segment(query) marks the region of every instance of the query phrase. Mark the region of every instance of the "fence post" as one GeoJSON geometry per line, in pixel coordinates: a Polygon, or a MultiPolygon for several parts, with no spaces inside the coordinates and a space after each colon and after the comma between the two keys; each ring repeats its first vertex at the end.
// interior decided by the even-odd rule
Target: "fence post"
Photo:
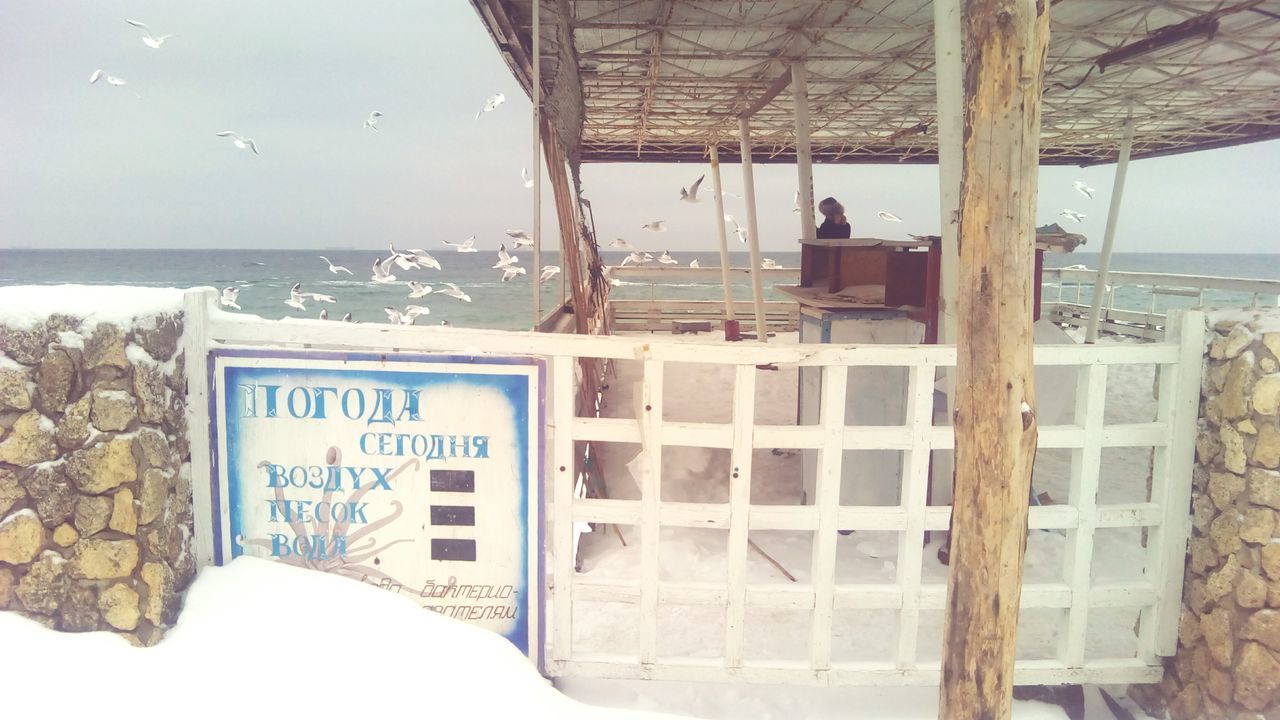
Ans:
{"type": "Polygon", "coordinates": [[[209,309],[216,302],[217,290],[208,287],[189,289],[184,295],[184,315],[183,348],[187,386],[187,423],[191,462],[190,466],[192,494],[194,535],[192,547],[197,567],[204,567],[214,563],[214,535],[221,532],[220,524],[214,520],[215,510],[212,489],[216,478],[211,478],[212,456],[210,425],[211,421],[208,368],[207,362],[210,343],[208,332],[209,309]]]}
{"type": "Polygon", "coordinates": [[[750,495],[752,476],[753,433],[755,421],[755,403],[756,369],[751,365],[738,365],[735,371],[733,418],[733,445],[731,458],[730,507],[727,559],[727,596],[725,642],[725,667],[737,668],[742,666],[745,616],[749,529],[750,495]]]}
{"type": "Polygon", "coordinates": [[[812,582],[814,590],[814,608],[810,644],[812,669],[816,671],[830,670],[831,636],[834,605],[834,579],[839,523],[839,514],[846,415],[846,393],[849,370],[847,366],[823,366],[820,396],[820,423],[824,436],[818,464],[814,502],[818,517],[817,528],[814,535],[812,565],[812,582]]]}
{"type": "Polygon", "coordinates": [[[660,524],[660,490],[663,449],[661,435],[663,411],[663,383],[664,363],[660,360],[646,359],[643,364],[642,403],[638,417],[640,424],[644,464],[640,479],[641,497],[641,566],[639,616],[639,653],[641,665],[652,665],[656,660],[658,598],[660,569],[659,556],[660,524]]]}
{"type": "Polygon", "coordinates": [[[552,359],[553,381],[551,385],[553,420],[553,471],[551,475],[552,488],[549,494],[553,502],[552,545],[554,556],[552,603],[554,628],[551,634],[553,663],[570,660],[572,652],[572,585],[575,568],[573,536],[574,532],[573,509],[576,474],[572,423],[575,413],[574,358],[570,356],[556,356],[552,359]]]}

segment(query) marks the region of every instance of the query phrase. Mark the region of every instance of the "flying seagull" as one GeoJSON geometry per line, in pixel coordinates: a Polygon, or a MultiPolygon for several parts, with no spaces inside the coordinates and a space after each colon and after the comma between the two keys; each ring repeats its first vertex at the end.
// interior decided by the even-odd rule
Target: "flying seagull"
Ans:
{"type": "Polygon", "coordinates": [[[238,295],[241,289],[234,287],[227,287],[222,290],[220,300],[220,304],[225,307],[229,307],[239,310],[242,308],[237,303],[238,295]]]}
{"type": "Polygon", "coordinates": [[[679,264],[678,261],[673,258],[672,257],[669,252],[664,250],[662,254],[658,258],[658,262],[662,264],[677,265],[679,264]]]}
{"type": "Polygon", "coordinates": [[[350,275],[354,274],[349,269],[343,266],[336,265],[324,256],[318,256],[327,263],[329,271],[334,274],[337,274],[341,272],[344,272],[350,275]]]}
{"type": "Polygon", "coordinates": [[[696,258],[690,262],[689,267],[692,268],[699,268],[700,266],[699,262],[696,258]]]}
{"type": "Polygon", "coordinates": [[[638,265],[646,263],[653,260],[653,257],[650,253],[638,251],[632,251],[628,257],[624,258],[620,265],[623,266],[633,263],[638,265]]]}
{"type": "Polygon", "coordinates": [[[232,131],[223,131],[216,133],[216,136],[223,137],[230,137],[234,145],[240,149],[251,149],[254,154],[260,154],[253,139],[243,137],[232,131]]]}
{"type": "Polygon", "coordinates": [[[416,265],[422,268],[432,268],[438,270],[442,269],[440,263],[430,254],[424,250],[420,249],[409,249],[407,253],[416,265]]]}
{"type": "Polygon", "coordinates": [[[104,73],[102,69],[97,69],[90,75],[89,84],[94,84],[100,79],[104,77],[107,83],[112,86],[119,86],[126,85],[127,81],[121,78],[104,73]]]}
{"type": "Polygon", "coordinates": [[[438,290],[435,293],[452,297],[467,302],[471,302],[470,296],[459,288],[455,283],[445,282],[446,289],[438,290]]]}
{"type": "Polygon", "coordinates": [[[376,131],[378,130],[377,126],[378,120],[384,115],[379,111],[373,110],[364,122],[363,127],[376,131]]]}
{"type": "Polygon", "coordinates": [[[454,247],[457,252],[462,253],[473,253],[479,251],[474,247],[475,239],[474,235],[459,243],[455,243],[448,241],[442,241],[442,244],[447,246],[454,247]]]}
{"type": "Polygon", "coordinates": [[[761,269],[769,270],[774,269],[783,269],[773,259],[769,258],[763,258],[761,264],[761,269]]]}
{"type": "Polygon", "coordinates": [[[1086,182],[1077,180],[1073,182],[1073,188],[1091,200],[1096,189],[1088,186],[1086,182]]]}
{"type": "Polygon", "coordinates": [[[705,177],[705,173],[697,179],[689,188],[681,188],[681,196],[679,200],[690,203],[697,203],[701,202],[697,195],[701,184],[705,177]]]}
{"type": "Polygon", "coordinates": [[[743,196],[731,192],[726,190],[721,192],[722,196],[727,197],[733,197],[739,199],[743,199],[743,196]]]}
{"type": "Polygon", "coordinates": [[[168,34],[157,37],[153,35],[147,25],[139,21],[126,19],[127,23],[144,31],[144,36],[141,41],[147,46],[154,49],[159,49],[167,39],[174,35],[168,34]]]}
{"type": "Polygon", "coordinates": [[[532,246],[533,242],[529,235],[525,231],[508,229],[504,233],[513,239],[513,249],[518,249],[523,246],[532,246]]]}
{"type": "Polygon", "coordinates": [[[374,261],[372,268],[372,282],[380,284],[388,284],[396,281],[396,276],[390,273],[391,266],[394,262],[394,258],[380,259],[374,261]]]}
{"type": "Polygon", "coordinates": [[[409,281],[408,284],[410,291],[409,298],[419,298],[431,293],[432,291],[432,287],[416,281],[409,281]]]}
{"type": "Polygon", "coordinates": [[[1064,209],[1058,214],[1061,216],[1078,223],[1079,223],[1088,216],[1086,214],[1077,212],[1069,209],[1064,209]]]}
{"type": "Polygon", "coordinates": [[[517,276],[526,274],[526,270],[522,267],[512,266],[503,268],[502,282],[508,282],[517,276]]]}
{"type": "Polygon", "coordinates": [[[889,222],[896,222],[901,223],[902,219],[892,213],[885,211],[877,211],[877,217],[882,220],[889,222]]]}
{"type": "Polygon", "coordinates": [[[519,258],[508,253],[505,247],[505,244],[501,244],[498,253],[498,263],[491,267],[494,269],[499,269],[508,267],[519,262],[519,258]]]}
{"type": "MultiPolygon", "coordinates": [[[[412,325],[418,313],[411,314],[407,312],[408,308],[403,312],[387,305],[384,309],[390,323],[398,325],[412,325]]],[[[413,308],[418,306],[409,306],[413,308]]]]}
{"type": "Polygon", "coordinates": [[[725,220],[733,224],[735,233],[742,244],[747,244],[748,240],[747,234],[747,230],[738,224],[736,220],[732,215],[726,214],[725,216],[725,220]]]}
{"type": "Polygon", "coordinates": [[[623,250],[629,251],[634,249],[625,239],[617,238],[609,243],[609,247],[617,248],[623,250]]]}
{"type": "Polygon", "coordinates": [[[534,184],[534,181],[529,172],[527,168],[522,168],[521,173],[523,184],[525,188],[532,188],[534,184]]]}
{"type": "Polygon", "coordinates": [[[642,225],[642,229],[646,229],[655,232],[666,232],[667,230],[666,222],[662,220],[658,220],[642,225]]]}
{"type": "Polygon", "coordinates": [[[301,311],[305,311],[304,297],[300,290],[300,284],[294,284],[291,289],[290,298],[283,303],[301,311]]]}
{"type": "Polygon", "coordinates": [[[561,272],[560,266],[548,265],[543,267],[539,278],[539,282],[545,282],[561,272]]]}
{"type": "Polygon", "coordinates": [[[795,193],[793,201],[794,205],[793,209],[793,213],[800,214],[801,210],[799,202],[800,200],[800,194],[798,190],[795,193]]]}
{"type": "Polygon", "coordinates": [[[485,113],[491,112],[505,102],[505,96],[500,92],[489,97],[480,111],[476,114],[475,119],[478,120],[481,115],[485,113]]]}

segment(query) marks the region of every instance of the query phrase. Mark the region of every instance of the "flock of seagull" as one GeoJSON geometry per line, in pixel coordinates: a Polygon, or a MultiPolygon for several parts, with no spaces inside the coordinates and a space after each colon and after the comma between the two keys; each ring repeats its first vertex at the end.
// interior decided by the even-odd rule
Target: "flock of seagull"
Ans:
{"type": "MultiPolygon", "coordinates": [[[[428,252],[420,249],[398,250],[391,243],[389,257],[374,259],[369,282],[378,285],[400,284],[394,272],[429,269],[442,270],[440,262],[428,252]]],[[[434,293],[470,303],[471,297],[457,285],[450,282],[439,283],[444,287],[436,289],[419,281],[406,279],[402,282],[409,290],[408,299],[415,300],[434,293]]],[[[300,283],[295,283],[283,304],[299,312],[307,312],[307,301],[326,304],[336,303],[337,297],[320,293],[303,292],[300,283]]],[[[491,268],[502,271],[501,282],[509,282],[528,272],[519,265],[520,259],[502,243],[499,248],[497,262],[491,268]]],[[[383,308],[389,321],[394,324],[411,325],[420,317],[430,314],[429,308],[420,304],[410,304],[401,309],[390,306],[383,308]]],[[[227,138],[235,148],[261,155],[257,141],[230,129],[215,133],[216,137],[227,138]]],[[[150,48],[159,50],[173,34],[157,35],[143,22],[126,18],[126,23],[143,31],[142,43],[150,48]]],[[[128,81],[97,68],[90,76],[89,84],[95,84],[102,80],[109,86],[126,86],[128,81]]],[[[239,287],[228,287],[221,290],[220,305],[238,310],[239,287]]],[[[514,250],[534,244],[528,234],[522,230],[506,230],[514,250]]],[[[506,99],[501,92],[487,98],[475,118],[494,111],[504,104],[506,99]]],[[[478,253],[473,236],[461,242],[442,241],[444,245],[460,253],[478,253]]],[[[363,123],[363,129],[377,132],[384,113],[373,109],[363,123]]],[[[320,256],[332,274],[355,275],[349,268],[335,264],[326,257],[320,256]]],[[[548,280],[560,273],[559,266],[547,265],[540,269],[539,284],[548,280]]],[[[522,168],[521,175],[524,187],[533,187],[533,181],[527,168],[522,168]]],[[[328,319],[328,309],[321,309],[319,319],[328,319]]],[[[345,313],[342,321],[354,322],[351,313],[345,313]]]]}

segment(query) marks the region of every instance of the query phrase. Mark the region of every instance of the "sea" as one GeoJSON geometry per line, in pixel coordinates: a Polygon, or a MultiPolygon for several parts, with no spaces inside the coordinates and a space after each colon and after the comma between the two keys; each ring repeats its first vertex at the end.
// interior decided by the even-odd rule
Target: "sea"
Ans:
{"type": "MultiPolygon", "coordinates": [[[[426,305],[431,313],[416,320],[421,325],[448,322],[455,326],[515,330],[532,326],[532,255],[526,250],[520,256],[529,273],[504,284],[493,250],[474,253],[433,252],[443,269],[396,270],[397,284],[381,285],[370,283],[372,262],[387,255],[379,250],[321,249],[299,250],[187,249],[176,250],[0,249],[0,286],[30,284],[120,284],[155,287],[238,287],[241,310],[268,318],[317,317],[322,307],[333,320],[348,312],[358,322],[386,322],[385,306],[426,305]],[[403,281],[414,280],[439,288],[445,280],[459,285],[473,300],[469,303],[435,293],[411,301],[403,281]],[[309,302],[305,312],[284,305],[294,283],[302,284],[302,291],[335,296],[335,304],[309,302]],[[321,256],[351,270],[353,275],[331,273],[321,256]]],[[[1121,270],[1280,280],[1280,254],[1170,254],[1116,253],[1110,269],[1121,270]]],[[[720,300],[724,296],[718,278],[666,282],[638,279],[612,288],[613,297],[720,300]]],[[[1150,296],[1140,288],[1118,287],[1115,306],[1146,311],[1150,296]]],[[[1046,267],[1078,265],[1097,268],[1097,253],[1046,255],[1046,267]]],[[[565,289],[560,275],[543,284],[542,301],[544,314],[559,302],[565,289]]],[[[1208,293],[1205,304],[1217,307],[1245,306],[1252,302],[1252,296],[1227,293],[1208,293]]],[[[685,267],[695,258],[704,269],[720,265],[717,252],[677,252],[672,255],[685,267]]],[[[799,252],[762,252],[782,267],[799,267],[799,252]]],[[[766,282],[766,300],[785,300],[771,285],[795,283],[794,276],[766,282]]],[[[734,283],[734,297],[748,301],[752,295],[746,279],[734,283]]],[[[1191,303],[1192,299],[1160,297],[1156,308],[1191,303]]],[[[750,263],[747,252],[730,253],[732,266],[745,267],[750,263]]],[[[558,252],[543,252],[542,265],[560,265],[558,252]]],[[[605,263],[619,264],[627,253],[604,252],[605,263]]],[[[1046,283],[1044,299],[1057,298],[1056,286],[1046,283]]],[[[1275,297],[1263,299],[1266,304],[1276,304],[1275,297]]],[[[1074,300],[1073,286],[1065,296],[1074,300]]]]}

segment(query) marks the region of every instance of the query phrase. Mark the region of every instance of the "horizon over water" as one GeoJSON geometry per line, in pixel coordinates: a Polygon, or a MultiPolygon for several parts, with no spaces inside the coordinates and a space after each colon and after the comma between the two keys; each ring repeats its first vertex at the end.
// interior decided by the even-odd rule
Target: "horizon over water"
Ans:
{"type": "MultiPolygon", "coordinates": [[[[458,253],[449,248],[434,253],[443,270],[395,270],[398,281],[390,286],[370,283],[372,261],[387,254],[374,249],[323,249],[83,249],[85,250],[0,248],[0,285],[46,284],[133,285],[156,287],[241,286],[239,302],[244,311],[270,319],[289,317],[317,317],[323,307],[335,321],[349,310],[359,322],[386,322],[383,306],[427,305],[432,312],[418,321],[418,325],[434,325],[445,319],[455,326],[514,330],[531,327],[532,253],[525,247],[518,254],[528,273],[508,283],[501,282],[501,271],[492,268],[497,252],[458,253]],[[407,279],[435,286],[448,280],[457,284],[474,299],[471,304],[433,293],[419,299],[408,299],[407,279]],[[305,313],[283,305],[294,282],[302,283],[302,290],[336,296],[336,304],[309,303],[305,313]],[[353,274],[332,275],[319,255],[350,268],[353,274]]],[[[1213,276],[1280,280],[1280,254],[1237,254],[1115,253],[1110,269],[1213,276]]],[[[612,288],[613,297],[719,300],[724,296],[717,277],[668,283],[641,280],[612,288]]],[[[1046,254],[1046,268],[1080,264],[1096,269],[1098,253],[1046,254]]],[[[676,252],[672,255],[685,267],[695,258],[705,270],[719,266],[718,251],[676,252]]],[[[559,275],[543,285],[543,313],[558,303],[563,286],[559,275]]],[[[799,252],[761,251],[787,269],[799,267],[799,252]]],[[[733,286],[734,298],[750,300],[750,282],[744,277],[733,286]]],[[[628,253],[606,249],[602,254],[607,263],[619,263],[628,253]]],[[[748,252],[731,252],[733,267],[748,265],[748,252]]],[[[543,251],[543,265],[559,265],[559,251],[543,251]]],[[[787,299],[766,284],[767,300],[787,299]]],[[[1055,294],[1047,288],[1043,297],[1050,300],[1055,294]]],[[[1124,296],[1119,295],[1116,304],[1125,307],[1124,296]]],[[[792,284],[795,280],[779,280],[778,284],[792,284]]]]}

